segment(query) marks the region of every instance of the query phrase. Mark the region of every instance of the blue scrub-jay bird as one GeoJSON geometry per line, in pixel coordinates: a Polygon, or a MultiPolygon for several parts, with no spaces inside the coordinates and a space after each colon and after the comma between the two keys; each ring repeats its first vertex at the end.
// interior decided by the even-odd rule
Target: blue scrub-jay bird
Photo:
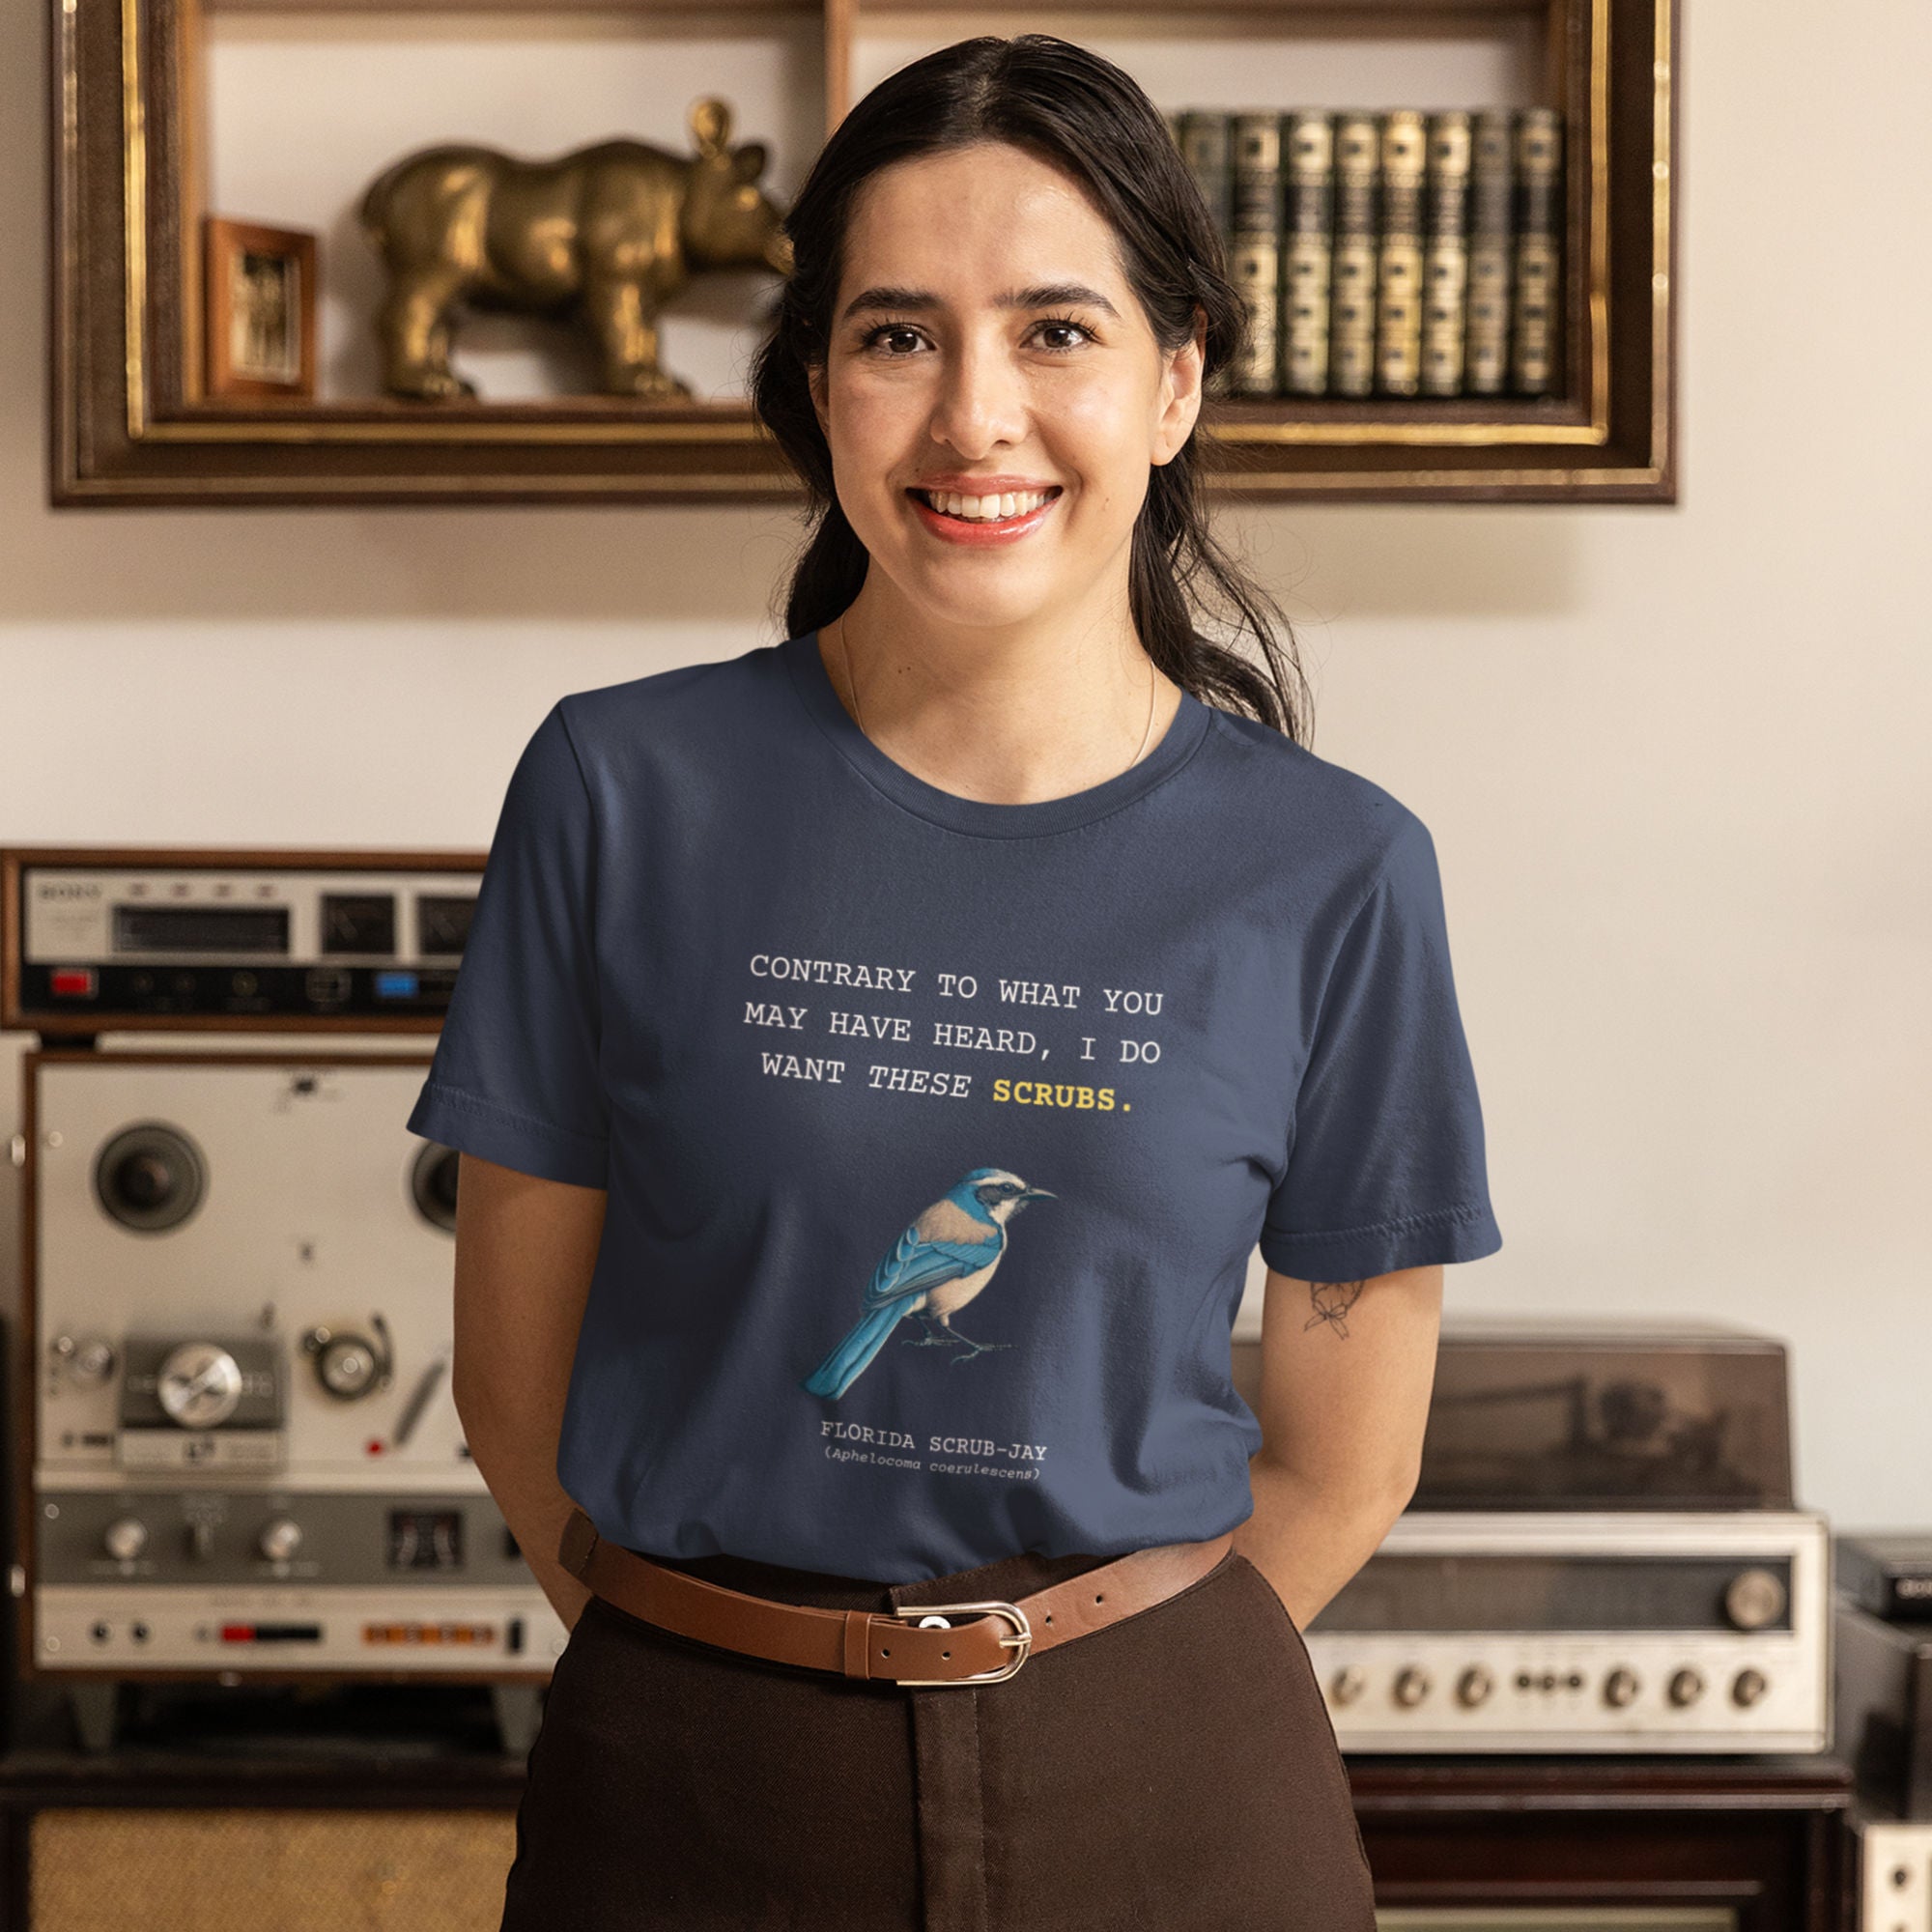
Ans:
{"type": "Polygon", "coordinates": [[[913,1346],[963,1346],[971,1352],[953,1357],[955,1365],[988,1350],[1010,1345],[975,1343],[952,1326],[952,1318],[986,1287],[1007,1248],[1007,1224],[1034,1198],[1057,1198],[1048,1190],[1030,1186],[1008,1170],[981,1166],[967,1175],[945,1195],[919,1212],[876,1269],[865,1294],[866,1314],[801,1386],[815,1395],[838,1401],[873,1359],[891,1331],[904,1315],[916,1315],[925,1331],[923,1338],[905,1338],[913,1346]]]}

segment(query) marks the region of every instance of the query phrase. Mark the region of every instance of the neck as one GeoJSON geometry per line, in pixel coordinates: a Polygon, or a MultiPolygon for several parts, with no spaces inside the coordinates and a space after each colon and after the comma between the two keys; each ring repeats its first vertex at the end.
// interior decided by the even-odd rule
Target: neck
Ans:
{"type": "Polygon", "coordinates": [[[1081,624],[965,627],[940,624],[874,592],[875,570],[850,609],[821,630],[819,644],[826,668],[848,712],[877,746],[917,778],[957,796],[997,804],[1037,803],[1091,788],[1127,769],[1159,742],[1180,702],[1180,690],[1156,670],[1128,619],[1081,624]]]}

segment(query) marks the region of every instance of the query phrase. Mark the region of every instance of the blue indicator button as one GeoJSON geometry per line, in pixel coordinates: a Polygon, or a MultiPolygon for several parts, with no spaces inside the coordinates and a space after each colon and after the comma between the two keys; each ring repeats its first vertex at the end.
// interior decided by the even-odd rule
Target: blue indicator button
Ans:
{"type": "Polygon", "coordinates": [[[384,971],[377,974],[375,980],[376,996],[381,999],[412,999],[417,997],[419,990],[419,975],[407,971],[384,971]]]}

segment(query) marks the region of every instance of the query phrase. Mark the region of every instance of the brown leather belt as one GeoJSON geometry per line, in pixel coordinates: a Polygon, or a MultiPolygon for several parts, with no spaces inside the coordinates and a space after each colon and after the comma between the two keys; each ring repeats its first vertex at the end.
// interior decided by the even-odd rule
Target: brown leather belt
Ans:
{"type": "Polygon", "coordinates": [[[1016,1602],[984,1601],[908,1605],[887,1612],[827,1609],[780,1602],[727,1588],[671,1569],[602,1537],[582,1509],[573,1509],[561,1536],[558,1560],[597,1595],[643,1621],[687,1637],[773,1662],[813,1667],[857,1679],[921,1687],[1000,1682],[1014,1675],[1031,1655],[1110,1626],[1165,1601],[1212,1572],[1232,1548],[1232,1530],[1209,1540],[1137,1549],[1016,1602]]]}

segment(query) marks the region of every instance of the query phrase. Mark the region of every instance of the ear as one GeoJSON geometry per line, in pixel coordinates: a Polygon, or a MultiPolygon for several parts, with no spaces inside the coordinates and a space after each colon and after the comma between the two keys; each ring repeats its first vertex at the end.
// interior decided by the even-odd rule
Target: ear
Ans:
{"type": "Polygon", "coordinates": [[[1156,466],[1164,466],[1179,451],[1192,432],[1201,410],[1207,326],[1206,311],[1196,304],[1194,335],[1168,358],[1161,384],[1161,410],[1154,427],[1154,449],[1151,460],[1156,466]]]}
{"type": "Polygon", "coordinates": [[[690,112],[689,125],[698,155],[708,159],[724,152],[728,140],[732,118],[730,106],[722,98],[704,97],[694,102],[690,112]]]}
{"type": "Polygon", "coordinates": [[[768,150],[766,144],[753,141],[738,148],[732,155],[732,172],[735,180],[740,183],[755,182],[763,173],[768,161],[768,150]]]}

